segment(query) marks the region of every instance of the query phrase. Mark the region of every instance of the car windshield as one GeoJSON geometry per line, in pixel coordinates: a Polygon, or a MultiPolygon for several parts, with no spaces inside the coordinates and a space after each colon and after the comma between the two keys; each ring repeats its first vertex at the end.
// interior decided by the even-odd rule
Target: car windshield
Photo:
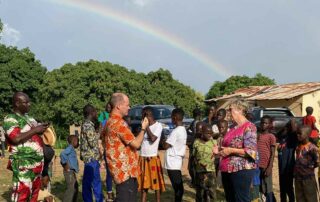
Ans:
{"type": "Polygon", "coordinates": [[[156,107],[153,108],[153,113],[156,120],[160,119],[164,119],[171,118],[171,113],[174,108],[157,107],[156,107]]]}
{"type": "MultiPolygon", "coordinates": [[[[157,107],[152,106],[153,112],[153,114],[155,118],[155,120],[162,119],[172,118],[171,117],[171,113],[174,108],[175,107],[165,106],[155,106],[157,107]]],[[[129,117],[130,116],[132,120],[141,120],[142,114],[142,108],[138,107],[140,108],[132,108],[129,113],[129,117]]]]}

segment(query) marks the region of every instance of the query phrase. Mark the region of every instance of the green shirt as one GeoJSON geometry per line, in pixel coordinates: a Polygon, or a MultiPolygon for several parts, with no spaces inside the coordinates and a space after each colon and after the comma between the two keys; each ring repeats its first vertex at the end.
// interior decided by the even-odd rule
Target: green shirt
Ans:
{"type": "Polygon", "coordinates": [[[213,152],[213,148],[217,145],[217,141],[213,139],[208,140],[210,141],[205,142],[199,139],[196,139],[193,145],[193,154],[195,162],[195,168],[196,172],[211,172],[215,171],[214,160],[213,152]]]}
{"type": "Polygon", "coordinates": [[[98,120],[100,123],[103,123],[103,121],[108,119],[109,117],[109,113],[105,111],[103,113],[102,111],[99,115],[98,120]]]}

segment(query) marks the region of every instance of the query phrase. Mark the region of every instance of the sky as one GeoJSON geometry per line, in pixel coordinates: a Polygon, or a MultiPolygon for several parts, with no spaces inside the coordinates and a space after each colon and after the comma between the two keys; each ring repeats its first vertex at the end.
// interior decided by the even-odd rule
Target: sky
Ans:
{"type": "Polygon", "coordinates": [[[299,0],[271,0],[265,1],[247,0],[95,0],[0,0],[0,18],[4,26],[0,43],[21,48],[28,47],[48,70],[59,68],[66,63],[74,63],[91,59],[102,61],[107,61],[141,72],[147,73],[161,68],[168,69],[172,74],[174,78],[203,94],[207,93],[212,84],[216,81],[223,81],[232,75],[242,75],[253,76],[259,72],[273,79],[279,84],[301,82],[319,81],[320,73],[320,1],[316,0],[303,1],[299,0]]]}

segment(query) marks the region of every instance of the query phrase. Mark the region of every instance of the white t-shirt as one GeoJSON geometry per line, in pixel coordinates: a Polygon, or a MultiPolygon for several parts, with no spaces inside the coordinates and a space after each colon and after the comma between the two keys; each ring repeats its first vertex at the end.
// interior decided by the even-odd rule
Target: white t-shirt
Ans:
{"type": "Polygon", "coordinates": [[[212,127],[213,134],[215,134],[219,133],[218,125],[216,124],[215,123],[212,127]]]}
{"type": "Polygon", "coordinates": [[[167,143],[171,145],[171,147],[166,150],[165,159],[165,168],[171,170],[181,170],[182,166],[182,164],[186,149],[187,133],[185,127],[183,126],[178,126],[171,132],[166,142],[167,143]]]}
{"type": "Polygon", "coordinates": [[[143,141],[141,147],[140,155],[144,157],[153,157],[158,155],[158,148],[159,142],[161,138],[162,128],[162,124],[158,122],[157,122],[150,126],[149,127],[151,131],[157,138],[155,142],[151,142],[148,137],[147,132],[145,132],[143,141]]]}

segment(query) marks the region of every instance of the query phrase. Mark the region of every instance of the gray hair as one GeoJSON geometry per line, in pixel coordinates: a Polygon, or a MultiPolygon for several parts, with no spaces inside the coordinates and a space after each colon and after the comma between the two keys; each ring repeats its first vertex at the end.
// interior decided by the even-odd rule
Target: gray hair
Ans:
{"type": "Polygon", "coordinates": [[[229,106],[232,106],[242,111],[244,115],[246,115],[249,109],[249,105],[248,102],[243,99],[236,99],[232,101],[231,102],[229,106]]]}

